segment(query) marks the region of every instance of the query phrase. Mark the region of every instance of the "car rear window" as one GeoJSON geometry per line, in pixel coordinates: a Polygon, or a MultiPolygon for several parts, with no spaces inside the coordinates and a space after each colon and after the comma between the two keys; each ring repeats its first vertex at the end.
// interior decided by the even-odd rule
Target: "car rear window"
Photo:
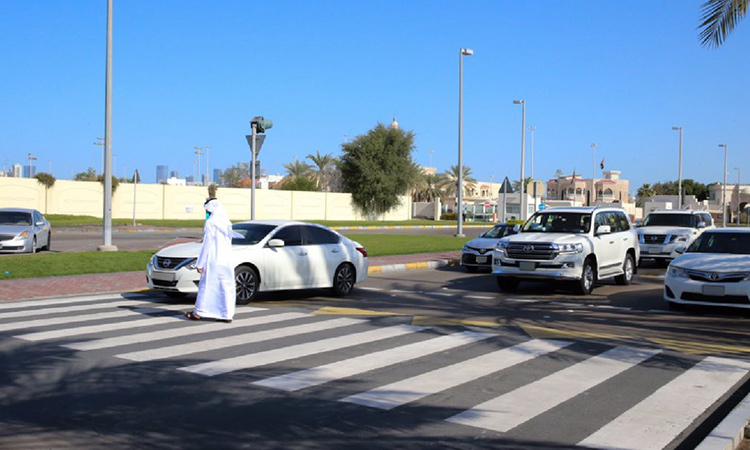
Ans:
{"type": "Polygon", "coordinates": [[[4,211],[0,213],[0,225],[32,225],[32,216],[30,213],[20,212],[4,211]]]}

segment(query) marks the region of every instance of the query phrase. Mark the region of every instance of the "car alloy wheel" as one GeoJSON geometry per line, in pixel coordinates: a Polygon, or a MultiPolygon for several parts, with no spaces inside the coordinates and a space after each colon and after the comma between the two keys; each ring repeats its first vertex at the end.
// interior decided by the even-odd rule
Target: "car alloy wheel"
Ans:
{"type": "Polygon", "coordinates": [[[594,283],[596,278],[595,269],[591,259],[587,259],[583,264],[582,273],[582,277],[579,283],[578,290],[581,295],[587,295],[591,293],[593,289],[594,283]]]}
{"type": "Polygon", "coordinates": [[[246,304],[252,301],[256,296],[258,289],[258,276],[255,270],[250,267],[243,266],[237,268],[235,272],[236,294],[236,303],[242,304],[246,304]]]}
{"type": "Polygon", "coordinates": [[[615,277],[616,283],[620,285],[627,285],[631,284],[633,278],[634,270],[634,265],[633,256],[628,253],[625,258],[623,265],[623,274],[619,276],[615,277]]]}
{"type": "Polygon", "coordinates": [[[346,296],[352,291],[355,281],[355,275],[353,267],[349,264],[345,263],[338,267],[335,273],[333,283],[333,293],[338,296],[346,296]]]}

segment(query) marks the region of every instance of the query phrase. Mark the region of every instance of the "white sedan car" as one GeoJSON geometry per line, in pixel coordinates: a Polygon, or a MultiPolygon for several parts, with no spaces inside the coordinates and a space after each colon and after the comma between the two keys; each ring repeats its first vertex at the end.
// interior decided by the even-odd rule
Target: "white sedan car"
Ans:
{"type": "MultiPolygon", "coordinates": [[[[252,302],[258,292],[265,291],[319,288],[331,288],[334,294],[343,296],[349,294],[355,284],[366,279],[368,272],[367,253],[363,246],[322,225],[292,221],[254,221],[234,224],[233,229],[245,237],[233,239],[233,255],[238,303],[252,302]]],[[[170,296],[181,296],[192,293],[197,293],[200,277],[195,268],[195,263],[201,247],[201,243],[187,243],[164,248],[154,255],[147,266],[147,284],[150,289],[161,291],[170,296]]]]}
{"type": "Polygon", "coordinates": [[[706,231],[697,238],[683,254],[672,261],[668,268],[664,288],[664,298],[671,307],[689,304],[711,306],[733,307],[750,309],[750,229],[720,228],[706,231]]]}
{"type": "Polygon", "coordinates": [[[492,269],[492,252],[500,240],[505,237],[517,233],[521,225],[512,225],[501,223],[495,225],[491,229],[465,244],[462,249],[461,264],[470,273],[476,272],[480,268],[492,269]]]}

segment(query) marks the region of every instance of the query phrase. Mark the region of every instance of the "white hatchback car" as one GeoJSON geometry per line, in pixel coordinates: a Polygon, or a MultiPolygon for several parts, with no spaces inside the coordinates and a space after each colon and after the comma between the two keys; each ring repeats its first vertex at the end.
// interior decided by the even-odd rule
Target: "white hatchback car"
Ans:
{"type": "MultiPolygon", "coordinates": [[[[233,229],[245,237],[233,239],[232,263],[235,267],[235,274],[238,304],[252,301],[259,291],[287,290],[330,287],[335,295],[348,295],[355,284],[366,279],[368,272],[367,253],[363,246],[322,225],[292,221],[253,221],[234,224],[233,229]]],[[[201,243],[187,243],[164,248],[154,255],[147,266],[147,283],[149,288],[163,292],[169,296],[182,296],[192,293],[197,293],[200,277],[195,268],[195,263],[201,247],[201,243]]]]}
{"type": "Polygon", "coordinates": [[[663,294],[670,307],[693,304],[698,305],[746,308],[750,309],[750,229],[728,228],[720,228],[706,231],[699,236],[682,255],[673,260],[668,267],[663,294]]]}

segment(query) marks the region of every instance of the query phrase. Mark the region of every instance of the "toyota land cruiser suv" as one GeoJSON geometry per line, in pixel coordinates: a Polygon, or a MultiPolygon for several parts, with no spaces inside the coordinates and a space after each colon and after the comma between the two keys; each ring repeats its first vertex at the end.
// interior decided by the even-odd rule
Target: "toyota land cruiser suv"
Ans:
{"type": "Polygon", "coordinates": [[[624,210],[616,207],[556,207],[537,212],[524,224],[519,233],[502,239],[493,252],[493,271],[501,291],[513,291],[523,279],[569,280],[574,283],[579,293],[583,295],[590,294],[597,280],[613,277],[618,284],[626,285],[631,283],[640,254],[636,232],[624,210]]]}
{"type": "Polygon", "coordinates": [[[653,259],[658,263],[666,265],[670,260],[676,258],[680,254],[679,250],[683,252],[705,229],[715,228],[710,214],[704,211],[682,210],[664,210],[651,212],[637,230],[639,240],[642,259],[653,259]]]}

